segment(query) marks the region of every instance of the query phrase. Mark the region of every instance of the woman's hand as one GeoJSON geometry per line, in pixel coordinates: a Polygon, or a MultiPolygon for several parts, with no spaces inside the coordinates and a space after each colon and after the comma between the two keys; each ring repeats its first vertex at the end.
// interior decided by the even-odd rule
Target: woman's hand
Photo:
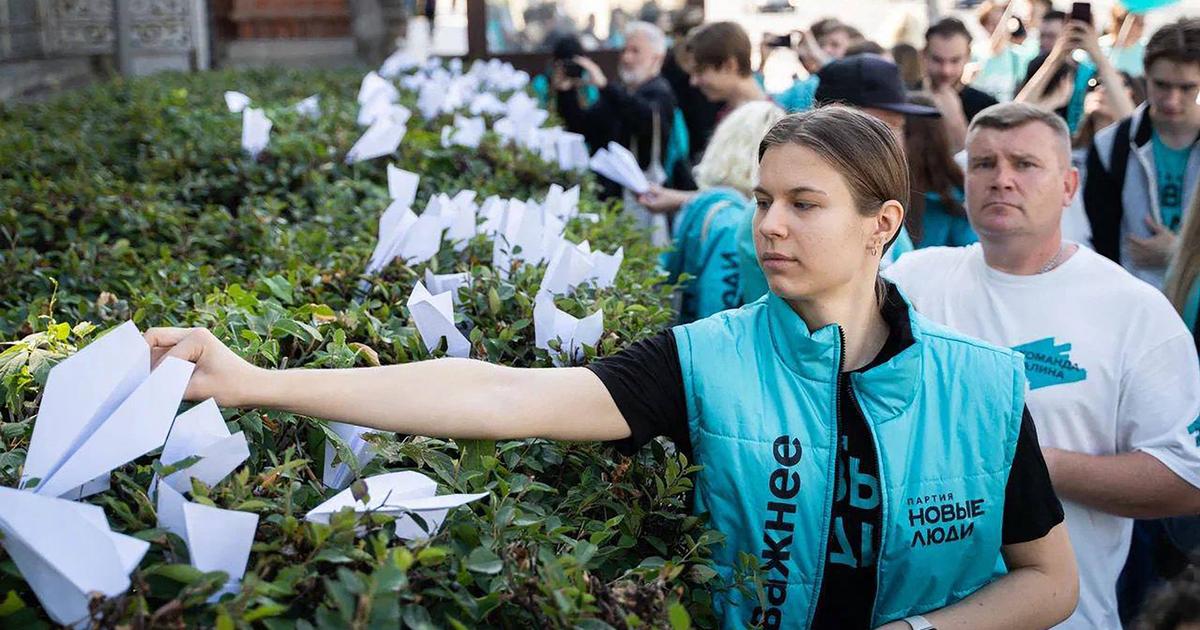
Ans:
{"type": "Polygon", "coordinates": [[[151,350],[152,365],[156,365],[165,357],[173,357],[192,362],[196,365],[185,393],[185,400],[202,400],[212,397],[221,406],[244,406],[252,403],[252,394],[265,371],[247,362],[230,349],[205,328],[151,328],[143,335],[151,350]]]}
{"type": "Polygon", "coordinates": [[[1103,55],[1096,30],[1092,25],[1082,21],[1072,20],[1066,24],[1062,35],[1071,45],[1071,50],[1078,48],[1084,50],[1092,60],[1100,59],[1103,55]]]}
{"type": "Polygon", "coordinates": [[[637,201],[653,213],[666,213],[676,211],[690,199],[695,193],[667,188],[652,183],[649,191],[638,196],[637,201]]]}

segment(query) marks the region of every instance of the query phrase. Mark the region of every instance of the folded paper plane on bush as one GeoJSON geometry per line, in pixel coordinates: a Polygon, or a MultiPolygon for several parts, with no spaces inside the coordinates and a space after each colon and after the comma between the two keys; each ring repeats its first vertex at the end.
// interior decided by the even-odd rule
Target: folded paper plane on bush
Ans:
{"type": "Polygon", "coordinates": [[[547,293],[540,293],[535,299],[534,318],[536,347],[549,351],[554,365],[561,367],[565,364],[576,364],[584,358],[583,345],[596,346],[603,332],[603,311],[599,310],[584,318],[580,319],[558,309],[555,304],[553,296],[547,293]],[[555,339],[559,340],[561,351],[556,351],[550,347],[550,341],[555,339]],[[566,362],[561,358],[561,354],[566,354],[566,362]]]}
{"type": "Polygon", "coordinates": [[[348,152],[345,161],[351,164],[356,162],[368,160],[395,153],[406,132],[406,125],[396,123],[389,117],[381,117],[375,120],[348,152]]]}
{"type": "Polygon", "coordinates": [[[591,281],[597,288],[607,288],[612,286],[617,272],[623,260],[623,248],[618,248],[612,255],[597,251],[593,252],[586,240],[576,245],[564,239],[547,267],[539,292],[559,295],[568,293],[577,286],[591,281]]]}
{"type": "Polygon", "coordinates": [[[418,217],[410,208],[395,200],[380,217],[379,239],[367,266],[367,273],[374,274],[385,268],[394,258],[399,257],[409,264],[417,264],[428,260],[439,252],[443,230],[442,216],[434,214],[426,213],[418,217]]]}
{"type": "Polygon", "coordinates": [[[420,178],[418,174],[405,170],[390,164],[387,167],[387,176],[389,195],[393,201],[400,203],[402,207],[411,208],[414,204],[420,178]]]}
{"type": "MultiPolygon", "coordinates": [[[[371,429],[339,422],[327,422],[329,428],[345,442],[353,455],[360,470],[373,459],[376,454],[364,436],[371,432],[371,429]]],[[[336,450],[328,440],[325,447],[325,455],[322,480],[327,487],[339,490],[346,488],[353,479],[353,469],[345,462],[335,462],[336,450]]]]}
{"type": "Polygon", "coordinates": [[[430,269],[426,269],[424,276],[425,285],[428,291],[435,295],[447,292],[451,294],[453,304],[457,304],[458,300],[458,291],[460,287],[466,284],[470,281],[470,276],[469,272],[456,273],[452,274],[434,274],[430,269]]]}
{"type": "Polygon", "coordinates": [[[296,112],[311,119],[317,119],[321,117],[321,112],[318,95],[312,95],[296,103],[294,108],[296,112]]]}
{"type": "Polygon", "coordinates": [[[224,99],[228,109],[232,113],[240,113],[251,103],[251,99],[246,94],[236,91],[226,91],[224,94],[224,99]]]}
{"type": "Polygon", "coordinates": [[[99,478],[106,480],[111,470],[164,445],[194,367],[192,363],[168,356],[151,372],[150,349],[134,324],[126,322],[57,365],[49,373],[26,459],[21,487],[39,494],[77,499],[105,488],[106,484],[92,483],[99,478]]]}
{"type": "MultiPolygon", "coordinates": [[[[199,457],[198,461],[184,468],[167,475],[163,481],[182,494],[190,491],[193,477],[211,488],[231,473],[249,457],[248,443],[243,432],[231,434],[214,400],[210,398],[177,416],[164,445],[160,460],[164,465],[171,466],[192,457],[199,457]]],[[[157,484],[152,483],[152,492],[157,484]]]]}
{"type": "Polygon", "coordinates": [[[431,294],[421,282],[417,281],[407,302],[410,313],[427,349],[432,352],[439,345],[441,338],[445,337],[447,341],[447,355],[462,358],[468,357],[470,352],[470,342],[454,325],[453,301],[450,291],[443,292],[436,295],[431,294]]]}
{"type": "Polygon", "coordinates": [[[352,509],[357,513],[373,512],[396,517],[395,528],[396,536],[403,539],[423,539],[435,534],[451,509],[487,496],[489,493],[436,495],[437,483],[419,472],[400,471],[363,478],[367,491],[366,502],[355,499],[352,489],[344,490],[307,513],[306,519],[313,522],[328,523],[332,515],[346,508],[352,509]],[[413,518],[414,513],[421,521],[413,518]]]}
{"type": "Polygon", "coordinates": [[[486,129],[484,119],[477,117],[464,117],[456,114],[453,126],[443,126],[441,134],[441,143],[443,147],[461,146],[469,148],[477,148],[486,129]]]}
{"type": "Polygon", "coordinates": [[[215,601],[226,593],[235,592],[244,574],[259,519],[257,514],[242,511],[222,509],[187,501],[183,495],[168,484],[160,483],[157,492],[157,507],[158,527],[176,534],[186,543],[190,557],[190,564],[203,572],[224,571],[229,577],[227,583],[208,600],[215,601]]]}
{"type": "Polygon", "coordinates": [[[261,109],[247,108],[243,112],[243,125],[241,139],[242,149],[254,159],[266,148],[269,142],[269,136],[273,123],[261,109]]]}
{"type": "Polygon", "coordinates": [[[50,617],[59,624],[74,625],[88,619],[90,595],[96,591],[109,598],[123,593],[130,585],[129,575],[138,565],[150,546],[148,542],[111,531],[101,507],[0,487],[0,541],[50,617]]]}

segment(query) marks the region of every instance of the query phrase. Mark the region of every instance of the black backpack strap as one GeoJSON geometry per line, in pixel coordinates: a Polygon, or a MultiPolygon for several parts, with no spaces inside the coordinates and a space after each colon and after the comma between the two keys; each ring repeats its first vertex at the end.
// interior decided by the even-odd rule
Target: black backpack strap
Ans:
{"type": "Polygon", "coordinates": [[[1115,134],[1112,154],[1110,162],[1109,173],[1115,183],[1116,203],[1123,203],[1123,191],[1125,183],[1125,176],[1131,149],[1131,141],[1133,117],[1128,117],[1118,127],[1115,134]]]}

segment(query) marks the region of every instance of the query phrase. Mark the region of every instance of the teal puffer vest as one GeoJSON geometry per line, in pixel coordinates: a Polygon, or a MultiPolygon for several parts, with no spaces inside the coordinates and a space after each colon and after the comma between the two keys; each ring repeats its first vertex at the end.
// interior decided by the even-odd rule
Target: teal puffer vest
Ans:
{"type": "MultiPolygon", "coordinates": [[[[757,558],[765,582],[758,597],[745,597],[734,588],[713,597],[725,628],[741,628],[756,622],[770,628],[808,628],[814,614],[822,580],[835,485],[837,387],[843,344],[840,326],[830,325],[812,332],[786,302],[770,292],[756,302],[674,329],[687,397],[690,435],[697,462],[704,466],[696,481],[696,510],[710,514],[710,525],[727,537],[715,556],[720,574],[728,583],[745,553],[757,558]]],[[[852,391],[871,430],[879,463],[882,523],[872,626],[941,608],[964,598],[1005,572],[1000,554],[1005,491],[1024,408],[1024,371],[1020,354],[960,335],[930,322],[908,307],[914,343],[889,361],[866,372],[850,374],[852,391]]]]}

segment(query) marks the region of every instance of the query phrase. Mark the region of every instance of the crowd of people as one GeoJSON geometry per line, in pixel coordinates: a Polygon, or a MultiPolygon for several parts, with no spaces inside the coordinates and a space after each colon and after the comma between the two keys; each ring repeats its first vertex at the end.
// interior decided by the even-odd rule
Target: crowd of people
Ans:
{"type": "Polygon", "coordinates": [[[766,91],[749,33],[734,21],[687,25],[670,34],[643,20],[623,25],[617,76],[608,75],[573,34],[556,41],[544,96],[593,149],[614,141],[631,149],[653,186],[636,197],[605,181],[607,193],[670,223],[672,239],[662,266],[683,283],[678,325],[583,368],[524,370],[454,359],[359,370],[264,371],[244,363],[204,330],[155,329],[146,334],[155,351],[198,362],[187,397],[250,407],[271,407],[409,434],[494,439],[530,437],[607,441],[628,454],[661,435],[703,467],[695,482],[695,506],[726,539],[713,561],[728,584],[755,559],[762,579],[749,591],[730,588],[713,594],[726,627],[807,628],[1185,628],[1200,625],[1196,557],[1200,536],[1200,18],[1183,18],[1146,34],[1143,16],[1116,8],[1099,29],[1089,13],[1039,0],[1022,16],[1009,5],[984,2],[978,16],[989,41],[977,42],[966,24],[950,16],[929,24],[922,46],[883,47],[835,18],[763,42],[793,52],[805,73],[779,94],[766,91]]]}

